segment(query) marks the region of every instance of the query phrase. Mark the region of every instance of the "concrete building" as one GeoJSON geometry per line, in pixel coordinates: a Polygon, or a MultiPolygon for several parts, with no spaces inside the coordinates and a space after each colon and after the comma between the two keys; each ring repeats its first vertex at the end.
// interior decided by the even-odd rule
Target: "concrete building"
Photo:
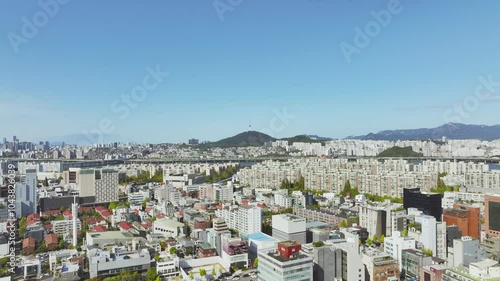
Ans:
{"type": "Polygon", "coordinates": [[[244,205],[240,206],[235,206],[227,207],[217,210],[215,213],[217,217],[223,219],[226,223],[228,227],[237,231],[242,235],[247,235],[261,232],[262,224],[262,211],[260,208],[253,206],[247,206],[244,205]]]}
{"type": "Polygon", "coordinates": [[[166,219],[159,219],[154,222],[152,231],[156,234],[163,234],[169,237],[177,237],[184,234],[184,224],[170,219],[164,218],[166,219]]]}
{"type": "Polygon", "coordinates": [[[216,201],[224,203],[225,202],[232,202],[233,200],[233,190],[232,186],[216,186],[213,191],[214,192],[214,196],[213,197],[216,201]]]}
{"type": "Polygon", "coordinates": [[[454,245],[453,249],[449,253],[448,259],[450,267],[455,267],[464,266],[468,267],[472,263],[474,263],[479,261],[481,257],[479,249],[479,240],[471,237],[464,236],[463,238],[453,240],[454,245]]]}
{"type": "Polygon", "coordinates": [[[493,238],[488,238],[482,241],[480,245],[480,250],[484,252],[487,258],[497,261],[500,261],[500,237],[491,237],[493,238]]]}
{"type": "Polygon", "coordinates": [[[90,278],[101,277],[116,275],[124,271],[137,272],[144,272],[150,269],[151,257],[149,251],[145,249],[138,251],[128,251],[123,248],[114,247],[112,252],[100,250],[101,249],[93,249],[88,251],[89,267],[90,278]]]}
{"type": "Polygon", "coordinates": [[[110,169],[85,169],[71,168],[63,173],[63,180],[65,184],[75,183],[79,185],[80,189],[80,197],[94,197],[96,203],[101,203],[114,202],[118,201],[118,192],[119,176],[117,171],[110,169]]]}
{"type": "Polygon", "coordinates": [[[444,265],[427,265],[429,266],[424,266],[420,268],[420,271],[419,280],[426,281],[441,281],[443,277],[444,274],[448,268],[448,266],[444,265]]]}
{"type": "Polygon", "coordinates": [[[16,198],[16,205],[15,203],[16,211],[16,216],[19,220],[21,217],[25,217],[31,214],[38,213],[38,198],[37,179],[37,175],[36,170],[29,169],[26,171],[26,175],[22,175],[20,182],[15,184],[16,198]]]}
{"type": "Polygon", "coordinates": [[[363,253],[362,258],[366,271],[366,280],[373,281],[382,281],[399,280],[400,274],[399,268],[399,264],[396,259],[392,258],[389,254],[381,252],[377,250],[373,249],[369,249],[363,253]]]}
{"type": "Polygon", "coordinates": [[[390,255],[400,263],[400,271],[402,268],[402,259],[403,251],[409,249],[416,249],[416,243],[415,239],[410,238],[401,236],[401,232],[394,232],[392,236],[385,238],[384,245],[384,252],[390,255]]]}
{"type": "Polygon", "coordinates": [[[480,214],[481,216],[480,208],[459,204],[454,204],[453,208],[444,210],[443,219],[445,221],[447,226],[457,225],[463,236],[469,236],[474,238],[479,239],[481,235],[481,231],[480,214]]]}
{"type": "Polygon", "coordinates": [[[272,231],[273,237],[281,241],[290,241],[292,240],[302,244],[306,244],[306,227],[307,223],[305,218],[303,218],[290,214],[283,214],[279,215],[272,216],[272,225],[273,229],[272,231]]]}
{"type": "Polygon", "coordinates": [[[258,281],[267,281],[304,280],[304,281],[308,280],[313,281],[313,259],[310,257],[301,253],[301,244],[293,241],[288,241],[286,242],[279,242],[277,250],[269,251],[260,251],[258,256],[259,260],[258,271],[259,269],[258,281]]]}
{"type": "Polygon", "coordinates": [[[278,244],[280,241],[275,238],[274,238],[263,233],[256,233],[248,235],[249,257],[252,262],[256,257],[257,259],[258,252],[263,250],[270,249],[276,249],[278,244]]]}
{"type": "Polygon", "coordinates": [[[419,188],[408,188],[404,190],[404,197],[403,195],[404,203],[404,207],[407,211],[410,208],[415,208],[421,211],[425,214],[434,217],[438,221],[442,221],[442,199],[440,194],[434,193],[421,192],[419,188]]]}
{"type": "Polygon", "coordinates": [[[390,208],[368,205],[370,204],[359,205],[359,225],[366,228],[371,236],[376,235],[380,238],[383,234],[386,238],[392,234],[391,216],[391,212],[390,208]]]}
{"type": "Polygon", "coordinates": [[[471,263],[468,268],[466,267],[460,267],[450,268],[446,270],[442,277],[442,281],[495,281],[500,279],[500,267],[498,262],[488,259],[475,263],[471,263]]]}
{"type": "Polygon", "coordinates": [[[433,263],[433,258],[430,256],[428,256],[420,251],[412,249],[408,249],[403,251],[402,255],[401,266],[401,272],[403,272],[406,279],[404,280],[410,280],[413,278],[417,279],[420,275],[420,267],[434,264],[433,263]]]}

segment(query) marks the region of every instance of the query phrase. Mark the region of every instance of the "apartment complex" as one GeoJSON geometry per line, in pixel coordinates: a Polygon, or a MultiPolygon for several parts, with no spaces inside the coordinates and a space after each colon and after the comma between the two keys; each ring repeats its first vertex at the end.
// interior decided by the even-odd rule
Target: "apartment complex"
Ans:
{"type": "Polygon", "coordinates": [[[245,235],[261,232],[262,224],[262,211],[260,208],[253,206],[246,206],[230,206],[219,209],[215,212],[216,216],[224,220],[229,228],[233,229],[239,232],[240,234],[245,235]]]}

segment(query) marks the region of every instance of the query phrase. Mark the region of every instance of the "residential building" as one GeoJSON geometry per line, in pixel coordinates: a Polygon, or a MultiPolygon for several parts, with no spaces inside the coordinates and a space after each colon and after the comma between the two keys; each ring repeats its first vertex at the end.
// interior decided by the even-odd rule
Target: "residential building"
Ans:
{"type": "Polygon", "coordinates": [[[379,251],[374,249],[369,249],[363,253],[362,257],[363,263],[366,269],[366,276],[365,280],[374,281],[386,281],[399,280],[400,274],[398,261],[388,254],[379,251]]]}
{"type": "Polygon", "coordinates": [[[390,255],[395,259],[401,264],[400,269],[402,269],[402,259],[403,251],[409,249],[416,249],[416,240],[411,238],[402,236],[400,232],[393,232],[392,236],[385,238],[384,245],[384,252],[390,255]]]}
{"type": "Polygon", "coordinates": [[[367,204],[359,205],[359,225],[366,228],[371,236],[376,235],[380,238],[383,234],[386,237],[392,235],[391,214],[391,209],[387,207],[375,206],[367,204]]]}
{"type": "Polygon", "coordinates": [[[443,281],[495,281],[500,279],[500,268],[499,263],[493,260],[488,259],[475,263],[471,263],[468,268],[463,266],[447,269],[442,278],[443,281]]]}
{"type": "Polygon", "coordinates": [[[285,242],[279,242],[277,250],[260,251],[258,255],[259,260],[258,271],[259,269],[258,281],[271,281],[299,280],[302,281],[313,280],[313,259],[305,254],[301,253],[301,244],[294,241],[287,241],[285,242]]]}
{"type": "Polygon", "coordinates": [[[215,212],[216,216],[222,219],[226,222],[228,227],[237,231],[242,235],[246,235],[261,232],[262,224],[262,211],[260,208],[253,206],[237,206],[225,207],[220,209],[215,212]]]}
{"type": "Polygon", "coordinates": [[[272,236],[280,241],[296,241],[301,244],[306,244],[306,219],[290,214],[282,214],[278,215],[272,216],[272,226],[273,228],[272,232],[272,236]]]}
{"type": "Polygon", "coordinates": [[[424,281],[441,281],[443,277],[444,274],[448,268],[448,266],[444,265],[427,265],[429,266],[424,266],[420,268],[420,271],[419,280],[424,281]]]}

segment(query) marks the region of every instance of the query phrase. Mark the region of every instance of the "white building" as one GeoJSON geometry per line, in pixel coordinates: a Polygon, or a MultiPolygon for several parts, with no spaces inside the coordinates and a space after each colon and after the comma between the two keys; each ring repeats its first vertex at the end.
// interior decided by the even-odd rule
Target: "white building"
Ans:
{"type": "MultiPolygon", "coordinates": [[[[272,250],[274,251],[260,251],[258,256],[259,260],[258,271],[259,269],[258,281],[275,281],[298,280],[313,280],[313,258],[299,252],[289,256],[280,251],[272,250]]],[[[278,247],[282,247],[284,246],[280,243],[278,247]]]]}
{"type": "Polygon", "coordinates": [[[260,208],[253,206],[234,206],[230,207],[226,207],[222,209],[216,211],[216,216],[222,219],[226,222],[228,227],[237,231],[242,235],[246,235],[261,232],[262,224],[262,211],[260,208]]]}
{"type": "Polygon", "coordinates": [[[28,169],[25,176],[21,176],[21,182],[15,184],[16,198],[16,217],[19,219],[38,212],[38,205],[37,182],[37,175],[36,170],[28,169]]]}
{"type": "Polygon", "coordinates": [[[151,258],[149,251],[146,248],[139,251],[128,251],[123,248],[115,247],[112,252],[100,250],[101,249],[93,249],[88,251],[89,269],[90,278],[114,275],[119,274],[124,271],[137,272],[145,272],[150,268],[151,258]]]}
{"type": "Polygon", "coordinates": [[[224,203],[225,202],[232,202],[233,198],[233,190],[232,186],[217,186],[213,189],[214,195],[213,197],[216,201],[224,203]]]}
{"type": "Polygon", "coordinates": [[[410,249],[416,249],[416,242],[414,239],[401,236],[400,232],[394,231],[391,237],[385,238],[384,245],[384,252],[390,255],[400,263],[400,270],[402,267],[402,254],[403,250],[410,249]]]}
{"type": "Polygon", "coordinates": [[[289,241],[291,240],[296,241],[302,244],[306,244],[306,225],[307,223],[305,218],[300,217],[290,214],[283,214],[279,215],[272,216],[272,225],[273,229],[272,233],[274,238],[278,239],[280,241],[289,241]]]}
{"type": "Polygon", "coordinates": [[[158,234],[163,234],[169,237],[177,237],[184,233],[183,228],[184,230],[184,224],[170,219],[164,218],[166,219],[162,219],[156,220],[153,224],[153,233],[158,234]]]}

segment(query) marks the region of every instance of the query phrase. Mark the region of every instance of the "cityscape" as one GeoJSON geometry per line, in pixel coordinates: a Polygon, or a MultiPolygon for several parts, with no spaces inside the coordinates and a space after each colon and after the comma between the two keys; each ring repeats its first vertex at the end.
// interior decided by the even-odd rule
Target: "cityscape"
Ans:
{"type": "Polygon", "coordinates": [[[443,1],[437,2],[394,0],[352,1],[221,0],[205,1],[97,1],[41,0],[37,2],[7,1],[0,3],[0,33],[5,36],[0,47],[0,213],[0,281],[36,280],[45,281],[422,281],[500,281],[500,124],[498,113],[500,98],[498,35],[500,3],[494,1],[472,2],[443,1]]]}

